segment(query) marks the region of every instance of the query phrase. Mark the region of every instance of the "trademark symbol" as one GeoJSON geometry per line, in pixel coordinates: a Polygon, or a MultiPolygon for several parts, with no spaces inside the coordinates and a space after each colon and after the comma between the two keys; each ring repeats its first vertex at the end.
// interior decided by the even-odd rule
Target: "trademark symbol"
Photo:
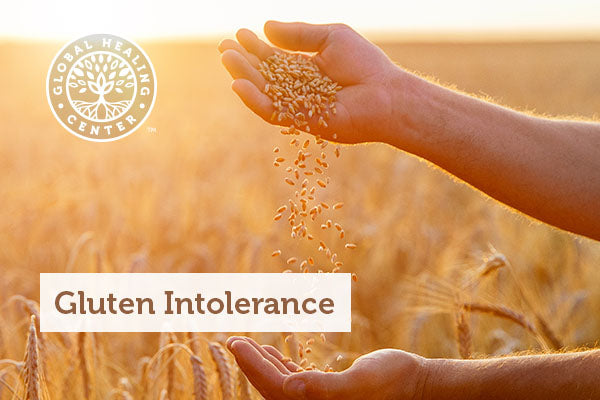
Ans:
{"type": "Polygon", "coordinates": [[[158,130],[154,127],[147,127],[147,132],[150,133],[156,133],[157,131],[158,130]]]}

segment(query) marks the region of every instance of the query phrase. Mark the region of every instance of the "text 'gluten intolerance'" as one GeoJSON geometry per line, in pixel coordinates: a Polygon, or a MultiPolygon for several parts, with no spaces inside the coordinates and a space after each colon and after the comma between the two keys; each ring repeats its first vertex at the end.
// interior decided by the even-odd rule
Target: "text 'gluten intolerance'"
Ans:
{"type": "MultiPolygon", "coordinates": [[[[230,291],[224,291],[224,296],[205,298],[198,292],[195,297],[181,297],[175,296],[174,291],[166,290],[163,298],[165,302],[164,314],[248,314],[260,315],[279,314],[313,314],[317,313],[330,314],[334,312],[334,301],[327,297],[320,299],[309,297],[304,298],[286,297],[276,298],[248,297],[234,297],[230,291]]],[[[112,292],[103,297],[87,297],[84,291],[62,291],[55,297],[55,306],[58,311],[63,314],[156,314],[154,300],[148,297],[124,297],[118,298],[112,292]]]]}

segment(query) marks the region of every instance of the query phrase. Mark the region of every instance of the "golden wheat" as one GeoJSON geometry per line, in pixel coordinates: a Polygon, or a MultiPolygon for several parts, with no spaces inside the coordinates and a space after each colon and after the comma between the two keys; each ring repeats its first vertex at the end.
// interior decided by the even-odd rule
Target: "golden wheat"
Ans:
{"type": "MultiPolygon", "coordinates": [[[[48,61],[58,50],[57,46],[7,42],[3,44],[0,84],[8,100],[1,105],[3,127],[19,135],[0,135],[1,187],[0,229],[2,278],[0,282],[0,400],[25,399],[22,355],[29,339],[30,317],[39,294],[36,276],[40,272],[123,272],[140,268],[148,272],[218,272],[279,271],[291,255],[307,261],[311,271],[329,271],[336,266],[324,258],[326,247],[362,278],[354,293],[352,334],[330,334],[309,346],[316,365],[343,370],[363,351],[392,345],[427,356],[456,357],[454,328],[455,292],[440,284],[428,295],[430,312],[414,314],[413,305],[397,284],[423,272],[450,282],[468,268],[477,279],[494,255],[481,258],[491,243],[516,265],[490,269],[467,302],[482,304],[481,315],[490,303],[510,309],[525,326],[506,317],[472,318],[473,354],[490,355],[594,345],[600,334],[594,311],[600,306],[598,244],[563,233],[519,217],[415,159],[376,144],[349,147],[338,160],[335,145],[289,128],[290,136],[272,135],[278,152],[265,145],[266,127],[250,116],[224,88],[229,84],[211,44],[148,44],[148,51],[165,82],[206,96],[193,102],[179,90],[164,90],[162,99],[173,107],[156,107],[147,124],[158,127],[158,134],[137,133],[108,147],[89,146],[65,133],[47,111],[48,104],[40,97],[39,76],[46,74],[47,62],[23,64],[21,55],[30,54],[48,61]],[[289,196],[297,203],[295,226],[300,222],[302,206],[294,191],[301,195],[303,178],[311,180],[303,195],[307,199],[306,240],[290,242],[270,219],[289,196]],[[329,217],[348,231],[341,241],[332,228],[322,233],[318,226],[329,217]],[[515,272],[527,301],[509,278],[509,267],[515,272]],[[314,180],[329,177],[335,182],[322,189],[314,180]],[[347,241],[360,245],[351,253],[340,248],[347,241]],[[32,304],[9,300],[16,294],[29,297],[32,304]],[[275,171],[269,163],[280,156],[286,159],[275,171]],[[332,214],[331,205],[345,199],[344,207],[332,214]],[[286,257],[270,258],[274,245],[286,257]],[[292,187],[280,181],[285,175],[296,183],[292,187]],[[322,238],[326,243],[321,252],[313,252],[322,238]],[[29,118],[23,119],[22,105],[27,104],[29,118]],[[544,326],[556,337],[556,343],[547,337],[544,326]],[[353,216],[342,221],[341,212],[353,216]],[[307,138],[310,147],[301,149],[307,138]]],[[[501,45],[485,44],[389,44],[384,50],[410,68],[438,75],[441,80],[485,92],[516,108],[535,107],[540,113],[591,116],[600,108],[600,96],[585,89],[595,86],[600,45],[593,43],[505,43],[501,45]],[[546,96],[557,91],[565,96],[546,96]]],[[[95,334],[99,351],[87,350],[91,386],[98,399],[108,399],[123,375],[132,381],[134,399],[158,400],[164,375],[160,362],[146,367],[156,348],[157,334],[95,334]]],[[[76,335],[38,332],[38,370],[46,375],[48,399],[74,400],[84,398],[76,335]]],[[[196,354],[204,360],[208,398],[217,399],[221,390],[204,341],[223,340],[219,334],[200,334],[196,354]]],[[[174,400],[190,399],[194,390],[193,363],[178,357],[174,400]]],[[[279,334],[259,334],[257,340],[280,347],[286,356],[299,362],[296,340],[305,342],[310,335],[297,334],[285,342],[279,334]]],[[[332,133],[334,109],[330,111],[329,127],[319,129],[332,133]]],[[[289,205],[278,224],[288,226],[289,205]]],[[[317,129],[318,113],[311,121],[317,129]]]]}
{"type": "Polygon", "coordinates": [[[456,319],[456,334],[459,354],[463,359],[467,359],[471,358],[471,345],[472,347],[471,338],[471,330],[468,318],[469,318],[467,312],[462,308],[457,311],[455,319],[456,319]]]}
{"type": "Polygon", "coordinates": [[[232,377],[225,350],[221,344],[217,342],[210,342],[208,345],[211,356],[216,366],[223,400],[229,400],[233,399],[232,381],[232,377]]]}
{"type": "Polygon", "coordinates": [[[88,335],[84,332],[80,332],[78,335],[78,350],[79,366],[79,370],[81,374],[82,382],[82,390],[84,398],[88,399],[92,398],[92,389],[91,384],[90,371],[88,365],[88,358],[86,344],[88,335]]]}
{"type": "Polygon", "coordinates": [[[208,388],[206,375],[201,358],[196,355],[191,355],[190,360],[192,367],[193,372],[193,376],[194,400],[208,400],[208,388]]]}
{"type": "Polygon", "coordinates": [[[36,317],[32,314],[30,321],[27,344],[24,361],[24,372],[25,394],[26,400],[39,400],[42,398],[41,385],[41,373],[39,355],[38,343],[36,329],[36,317]]]}

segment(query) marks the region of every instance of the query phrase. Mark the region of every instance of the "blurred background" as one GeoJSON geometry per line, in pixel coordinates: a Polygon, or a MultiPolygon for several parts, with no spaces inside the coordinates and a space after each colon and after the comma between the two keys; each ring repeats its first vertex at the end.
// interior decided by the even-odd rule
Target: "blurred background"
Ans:
{"type": "MultiPolygon", "coordinates": [[[[380,46],[400,66],[500,104],[543,115],[596,119],[600,108],[600,3],[593,1],[443,1],[351,3],[304,0],[302,4],[286,2],[139,2],[22,1],[3,4],[0,30],[0,359],[22,360],[29,316],[38,298],[38,272],[279,272],[288,267],[270,252],[280,248],[285,256],[308,257],[317,250],[290,238],[286,223],[272,221],[274,211],[291,196],[281,171],[272,166],[272,147],[289,148],[289,140],[248,111],[229,88],[230,80],[215,49],[220,38],[233,37],[238,27],[250,27],[262,34],[262,24],[269,19],[348,23],[380,46]],[[54,118],[46,101],[45,80],[51,60],[65,42],[99,31],[135,39],[153,61],[158,81],[156,105],[143,127],[123,140],[107,143],[86,142],[67,133],[54,118]]],[[[349,239],[360,247],[345,258],[343,271],[359,275],[353,290],[353,333],[327,335],[327,342],[315,344],[310,361],[342,370],[358,355],[380,348],[394,347],[432,357],[478,357],[594,346],[600,337],[600,244],[543,225],[506,208],[422,160],[380,143],[342,147],[342,156],[330,166],[331,183],[322,199],[346,203],[338,215],[349,239]],[[468,344],[457,335],[467,324],[468,344]]],[[[108,398],[125,377],[135,398],[159,398],[168,367],[156,369],[152,386],[143,386],[142,359],[153,356],[166,339],[155,334],[91,334],[82,338],[47,334],[46,372],[51,398],[79,398],[84,384],[99,398],[108,398]],[[73,361],[86,348],[94,385],[90,384],[73,361]]],[[[192,372],[185,358],[172,357],[180,365],[175,374],[178,384],[171,398],[191,398],[192,372]]],[[[0,367],[0,399],[7,398],[20,383],[16,371],[0,367]]],[[[256,334],[256,338],[295,356],[279,334],[256,334]]],[[[207,360],[204,367],[216,386],[216,367],[207,360]]],[[[226,334],[206,334],[201,340],[222,340],[226,334]]],[[[180,334],[170,340],[189,344],[189,337],[180,334]]],[[[197,350],[209,359],[206,347],[197,350]]],[[[222,396],[214,389],[211,398],[222,396]]]]}

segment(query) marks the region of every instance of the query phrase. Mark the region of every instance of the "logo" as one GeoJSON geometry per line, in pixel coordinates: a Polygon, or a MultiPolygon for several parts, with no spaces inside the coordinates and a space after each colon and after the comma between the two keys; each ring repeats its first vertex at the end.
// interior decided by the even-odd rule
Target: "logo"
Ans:
{"type": "Polygon", "coordinates": [[[78,39],[64,46],[55,57],[49,69],[47,80],[47,95],[51,110],[63,127],[76,136],[91,141],[111,141],[123,138],[136,130],[149,115],[154,104],[156,92],[156,76],[149,58],[141,48],[132,42],[117,36],[106,34],[95,34],[78,39]]]}

